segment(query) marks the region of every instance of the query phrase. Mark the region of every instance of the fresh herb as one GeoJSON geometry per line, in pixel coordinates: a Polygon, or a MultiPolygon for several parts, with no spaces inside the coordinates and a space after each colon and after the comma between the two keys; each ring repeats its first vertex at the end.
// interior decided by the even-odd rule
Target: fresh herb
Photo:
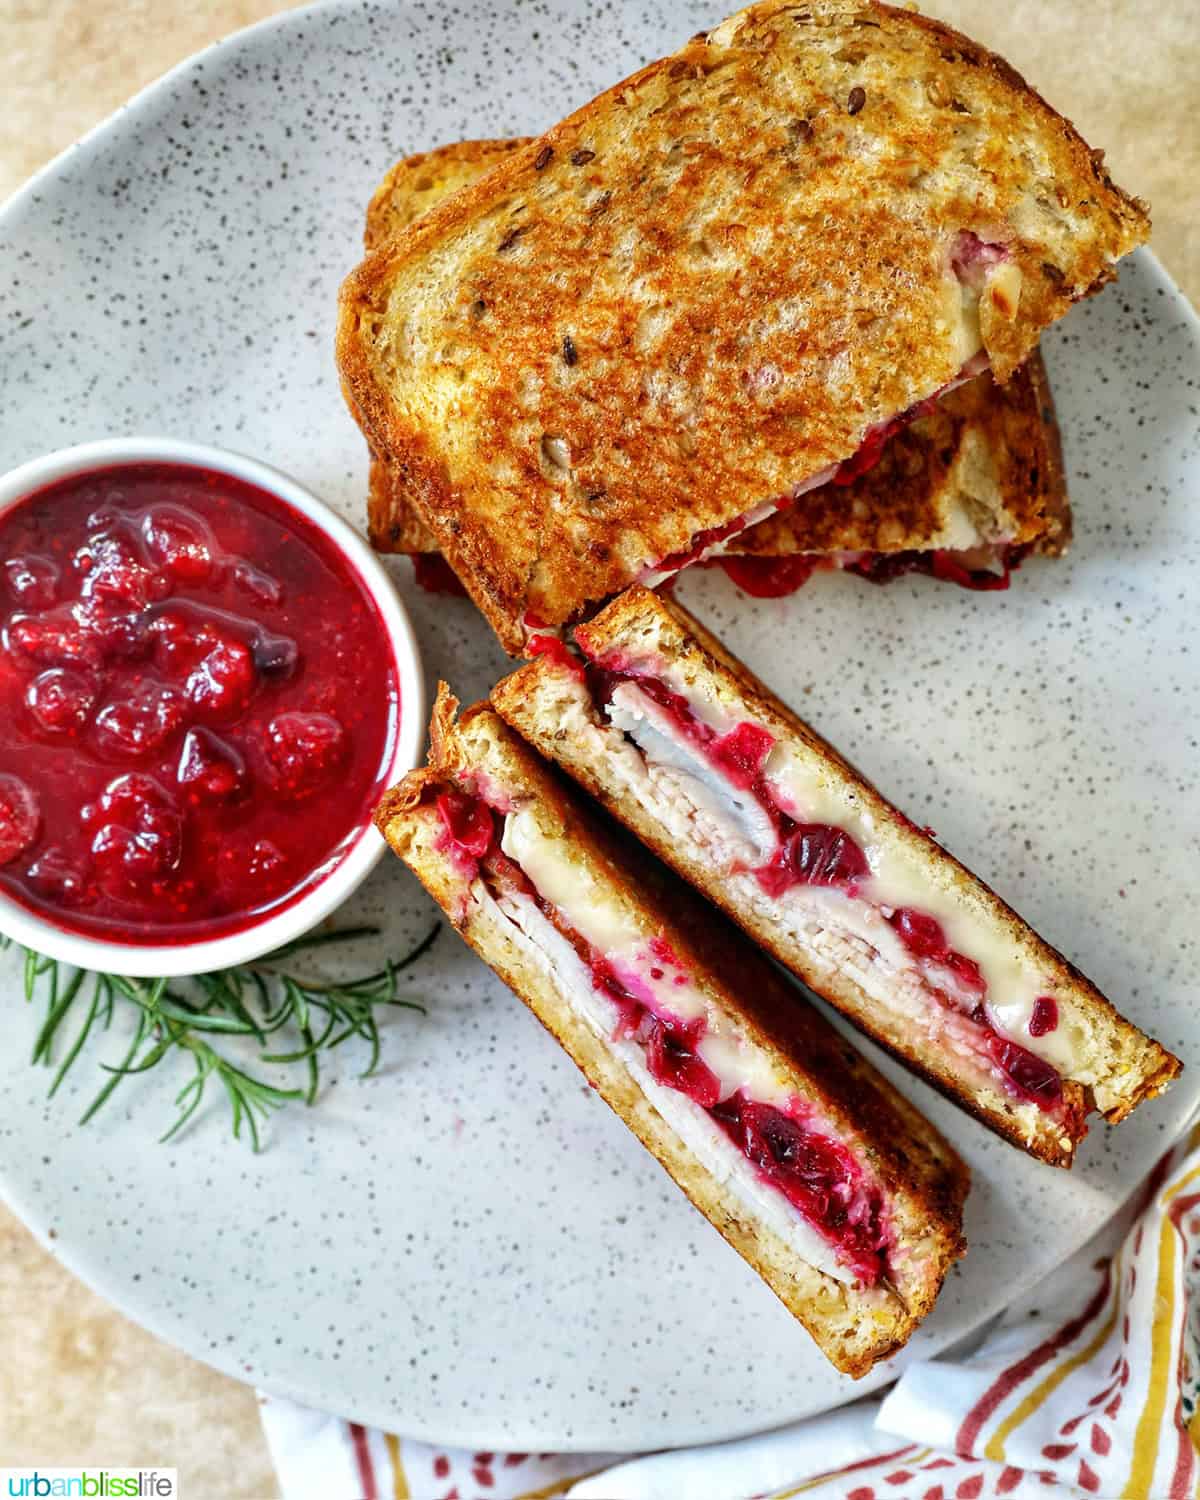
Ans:
{"type": "Polygon", "coordinates": [[[175,1097],[177,1116],[160,1140],[171,1140],[196,1114],[213,1079],[227,1097],[234,1137],[240,1139],[244,1125],[254,1151],[261,1150],[260,1127],[275,1109],[297,1099],[313,1104],[320,1088],[320,1057],[355,1036],[371,1049],[364,1077],[375,1071],[382,1050],[375,1009],[388,1006],[425,1012],[420,1002],[399,998],[398,977],[429,950],[441,929],[438,922],[409,953],[377,970],[346,981],[328,982],[298,976],[284,962],[323,946],[378,936],[378,928],[363,926],[305,936],[252,963],[170,984],[166,978],[139,979],[74,969],[25,949],[24,990],[27,1002],[43,995],[47,1012],[34,1044],[32,1061],[52,1067],[63,1044],[49,1092],[52,1097],[94,1033],[107,1029],[122,1006],[134,1015],[133,1035],[122,1060],[100,1066],[110,1075],[80,1120],[87,1124],[126,1078],[149,1071],[169,1057],[187,1056],[193,1072],[175,1097]],[[303,1086],[280,1088],[238,1065],[217,1045],[222,1038],[253,1038],[261,1062],[302,1069],[303,1086]],[[70,1017],[79,1020],[71,1039],[70,1017]]]}

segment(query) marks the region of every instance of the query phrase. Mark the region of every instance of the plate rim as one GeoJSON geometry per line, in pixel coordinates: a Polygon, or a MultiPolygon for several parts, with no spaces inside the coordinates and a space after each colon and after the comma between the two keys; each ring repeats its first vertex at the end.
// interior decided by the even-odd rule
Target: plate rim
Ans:
{"type": "MultiPolygon", "coordinates": [[[[288,1378],[248,1379],[236,1353],[187,1346],[174,1329],[166,1331],[170,1317],[140,1306],[126,1284],[104,1266],[87,1267],[87,1241],[80,1239],[81,1253],[62,1240],[37,1210],[36,1199],[18,1189],[8,1174],[0,1173],[0,1198],[46,1252],[123,1317],[185,1355],[249,1387],[308,1407],[310,1399],[288,1378]]],[[[285,10],[238,29],[187,56],[147,84],[47,162],[0,203],[0,234],[11,216],[19,212],[83,149],[101,144],[123,122],[202,63],[238,49],[254,36],[288,29],[319,15],[370,9],[370,0],[312,0],[307,4],[285,10]]],[[[451,1415],[432,1426],[403,1417],[403,1436],[440,1445],[495,1448],[538,1446],[534,1429],[513,1428],[511,1421],[490,1429],[459,1426],[451,1415]]],[[[732,1419],[727,1427],[708,1422],[673,1423],[671,1442],[652,1446],[674,1449],[724,1442],[778,1430],[788,1422],[758,1425],[732,1419]]],[[[1182,311],[1193,348],[1200,354],[1200,313],[1148,243],[1131,252],[1182,311]]],[[[1028,1278],[1010,1283],[1006,1305],[1015,1301],[1059,1268],[1120,1214],[1142,1185],[1141,1179],[1125,1185],[1104,1219],[1052,1263],[1028,1278]]],[[[828,1403],[807,1414],[812,1418],[851,1403],[891,1382],[912,1356],[910,1349],[879,1366],[849,1388],[835,1391],[828,1403]]],[[[355,1400],[352,1405],[322,1405],[322,1411],[345,1420],[392,1431],[397,1415],[380,1388],[374,1403],[355,1400]]],[[[608,1452],[616,1459],[629,1450],[606,1449],[601,1435],[589,1432],[553,1442],[552,1446],[561,1453],[608,1452]]],[[[930,1360],[953,1344],[972,1336],[1002,1311],[993,1309],[919,1355],[930,1360]]],[[[1200,1114],[1200,1066],[1189,1067],[1198,1093],[1185,1120],[1200,1114]]],[[[412,10],[411,0],[386,0],[387,8],[412,10]]]]}

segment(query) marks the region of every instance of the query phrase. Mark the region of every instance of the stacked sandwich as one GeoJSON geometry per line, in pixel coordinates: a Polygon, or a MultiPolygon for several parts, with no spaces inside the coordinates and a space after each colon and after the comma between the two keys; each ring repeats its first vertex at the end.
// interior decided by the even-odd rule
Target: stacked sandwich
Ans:
{"type": "Polygon", "coordinates": [[[614,87],[535,140],[472,142],[401,162],[381,185],[368,212],[368,257],[343,287],[338,353],[346,396],[373,450],[369,525],[377,547],[443,558],[512,654],[532,658],[462,716],[444,687],[435,710],[429,765],[388,794],[378,825],[477,952],[524,1000],[693,1201],[775,1290],[839,1369],[860,1375],[907,1340],[959,1254],[967,1171],[952,1148],[807,1002],[760,950],[1006,1139],[1045,1163],[1070,1167],[1093,1110],[1117,1123],[1180,1069],[995,895],[896,809],[660,589],[685,566],[718,560],[750,591],[783,592],[818,567],[844,567],[879,580],[913,568],[977,587],[999,587],[1027,552],[1059,553],[1071,533],[1054,418],[1037,344],[1043,329],[1104,282],[1148,230],[1145,210],[1108,180],[1098,155],[1002,61],[940,24],[866,0],[764,0],[614,87]]]}

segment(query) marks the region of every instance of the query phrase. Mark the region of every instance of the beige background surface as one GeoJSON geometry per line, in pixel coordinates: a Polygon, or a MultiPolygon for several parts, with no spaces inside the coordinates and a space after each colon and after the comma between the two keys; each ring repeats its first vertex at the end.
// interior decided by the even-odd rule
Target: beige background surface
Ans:
{"type": "MultiPolygon", "coordinates": [[[[0,1207],[0,1464],[149,1464],[178,1467],[184,1500],[258,1500],[277,1494],[252,1392],[165,1346],[118,1315],[69,1275],[0,1207]]],[[[1107,155],[1116,180],[1149,200],[1154,210],[1154,245],[1167,267],[1196,303],[1200,294],[1200,0],[1010,0],[931,0],[924,6],[1004,54],[1107,155]]],[[[149,80],[201,46],[259,18],[290,8],[285,0],[215,0],[197,5],[179,0],[0,0],[0,198],[149,80]]]]}

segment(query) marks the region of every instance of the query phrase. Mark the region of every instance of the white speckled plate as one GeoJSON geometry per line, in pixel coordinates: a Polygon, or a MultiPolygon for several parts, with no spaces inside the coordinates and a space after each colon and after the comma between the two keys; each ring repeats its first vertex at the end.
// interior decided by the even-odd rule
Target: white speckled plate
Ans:
{"type": "MultiPolygon", "coordinates": [[[[215,1109],[171,1147],[153,1144],[170,1110],[171,1081],[152,1076],[129,1085],[87,1129],[74,1124],[98,1081],[94,1052],[48,1104],[46,1074],[27,1063],[38,1016],[22,1002],[14,964],[5,968],[0,1056],[0,1187],[13,1206],[66,1263],[136,1319],[215,1366],[311,1404],[446,1442],[489,1448],[642,1448],[745,1433],[833,1405],[851,1392],[757,1279],[689,1206],[509,993],[448,933],[408,981],[431,1013],[388,1020],[384,1070],[362,1084],[351,1056],[316,1110],[280,1116],[260,1158],[233,1144],[215,1109]]],[[[331,351],[336,284],[357,259],[363,206],[382,171],[398,155],[463,136],[531,131],[719,16],[721,0],[347,3],[282,16],[186,63],[49,168],[0,214],[0,468],[69,442],[137,430],[239,447],[287,470],[359,520],[366,472],[363,446],[340,402],[331,351]]],[[[1153,259],[1139,254],[1104,296],[1075,310],[1046,344],[1064,432],[1079,534],[1068,561],[1027,565],[1008,593],[975,595],[922,579],[878,589],[853,578],[820,577],[789,601],[752,603],[715,575],[687,580],[682,596],[904,807],[1006,895],[1137,1020],[1188,1059],[1200,1055],[1195,989],[1198,658],[1194,648],[1200,530],[1197,321],[1153,259]]],[[[959,1144],[976,1174],[966,1220],[971,1251],[912,1350],[927,1355],[973,1327],[1077,1247],[1110,1214],[1200,1098],[1200,1066],[1117,1132],[1097,1126],[1072,1176],[1031,1163],[911,1080],[902,1085],[959,1144]]],[[[467,695],[482,693],[503,667],[488,632],[466,603],[422,596],[396,563],[430,667],[467,695]]],[[[431,907],[404,870],[389,861],[347,913],[383,919],[393,953],[427,927],[431,907]]]]}

